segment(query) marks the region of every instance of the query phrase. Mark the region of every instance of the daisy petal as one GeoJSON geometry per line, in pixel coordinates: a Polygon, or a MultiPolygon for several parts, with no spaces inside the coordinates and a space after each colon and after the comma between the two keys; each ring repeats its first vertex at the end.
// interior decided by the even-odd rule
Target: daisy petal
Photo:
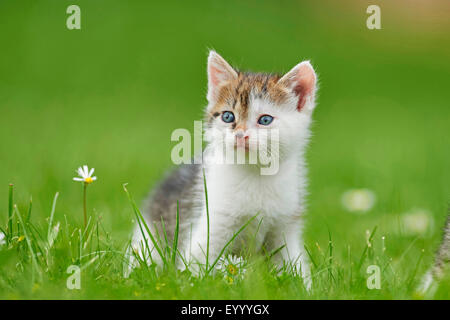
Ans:
{"type": "Polygon", "coordinates": [[[83,171],[82,167],[79,167],[77,171],[79,175],[79,176],[83,177],[83,171]]]}
{"type": "Polygon", "coordinates": [[[89,171],[89,176],[93,176],[92,175],[94,172],[94,168],[90,168],[92,169],[89,171]]]}
{"type": "Polygon", "coordinates": [[[84,175],[85,179],[87,177],[89,172],[88,171],[88,166],[86,165],[83,166],[85,177],[84,175]]]}
{"type": "Polygon", "coordinates": [[[97,180],[97,177],[95,176],[93,177],[92,178],[93,181],[97,180]]]}
{"type": "Polygon", "coordinates": [[[76,177],[74,177],[73,180],[76,181],[84,181],[84,179],[76,177]]]}

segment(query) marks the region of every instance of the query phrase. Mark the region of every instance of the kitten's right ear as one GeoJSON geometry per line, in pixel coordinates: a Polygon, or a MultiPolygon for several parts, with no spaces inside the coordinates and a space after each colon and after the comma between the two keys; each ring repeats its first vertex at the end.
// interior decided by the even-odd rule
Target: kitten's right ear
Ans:
{"type": "Polygon", "coordinates": [[[209,102],[213,102],[217,100],[219,92],[220,87],[227,82],[237,78],[238,76],[237,72],[217,53],[214,51],[210,51],[208,59],[208,68],[207,66],[208,74],[208,90],[207,99],[209,102]]]}

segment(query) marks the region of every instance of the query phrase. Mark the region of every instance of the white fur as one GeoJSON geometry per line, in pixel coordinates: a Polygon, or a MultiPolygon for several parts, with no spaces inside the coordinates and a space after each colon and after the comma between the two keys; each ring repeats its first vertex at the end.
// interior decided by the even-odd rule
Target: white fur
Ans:
{"type": "MultiPolygon", "coordinates": [[[[302,238],[304,203],[304,197],[306,193],[306,171],[303,155],[309,136],[310,112],[306,112],[309,108],[299,112],[292,106],[281,106],[274,107],[269,101],[253,100],[247,125],[248,131],[257,130],[256,126],[257,120],[261,114],[270,114],[276,118],[269,126],[280,130],[280,163],[278,172],[274,175],[261,175],[258,165],[240,165],[216,164],[212,161],[205,161],[205,173],[208,193],[210,220],[210,245],[209,260],[213,261],[234,233],[257,213],[257,219],[263,219],[257,235],[257,245],[261,246],[264,240],[268,241],[269,250],[274,250],[285,245],[281,252],[280,264],[287,263],[295,271],[301,271],[307,287],[311,286],[310,271],[307,254],[304,249],[302,238]]],[[[185,254],[195,260],[205,264],[205,257],[207,238],[207,228],[206,207],[204,207],[200,219],[194,225],[191,251],[185,254]]],[[[206,159],[214,151],[207,148],[205,152],[206,159]]]]}

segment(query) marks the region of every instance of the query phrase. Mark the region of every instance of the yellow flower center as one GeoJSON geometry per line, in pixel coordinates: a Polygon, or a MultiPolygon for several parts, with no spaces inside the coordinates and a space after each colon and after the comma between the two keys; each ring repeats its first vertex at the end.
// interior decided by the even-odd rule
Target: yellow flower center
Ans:
{"type": "Polygon", "coordinates": [[[86,177],[88,178],[85,178],[85,183],[88,184],[92,183],[93,181],[94,180],[90,177],[86,177]]]}
{"type": "Polygon", "coordinates": [[[237,273],[237,269],[234,265],[230,264],[231,265],[228,265],[227,269],[230,274],[232,275],[236,275],[237,273]]]}

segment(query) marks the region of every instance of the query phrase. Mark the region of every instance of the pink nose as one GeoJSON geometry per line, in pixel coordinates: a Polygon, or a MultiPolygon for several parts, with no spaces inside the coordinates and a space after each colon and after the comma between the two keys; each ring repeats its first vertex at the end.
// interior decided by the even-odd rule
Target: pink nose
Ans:
{"type": "Polygon", "coordinates": [[[249,135],[247,134],[244,135],[242,132],[240,132],[236,134],[236,145],[239,147],[248,147],[249,139],[249,135]]]}
{"type": "Polygon", "coordinates": [[[240,132],[236,134],[236,137],[239,141],[239,139],[243,139],[247,140],[249,139],[249,135],[247,134],[244,135],[244,133],[240,132]]]}

